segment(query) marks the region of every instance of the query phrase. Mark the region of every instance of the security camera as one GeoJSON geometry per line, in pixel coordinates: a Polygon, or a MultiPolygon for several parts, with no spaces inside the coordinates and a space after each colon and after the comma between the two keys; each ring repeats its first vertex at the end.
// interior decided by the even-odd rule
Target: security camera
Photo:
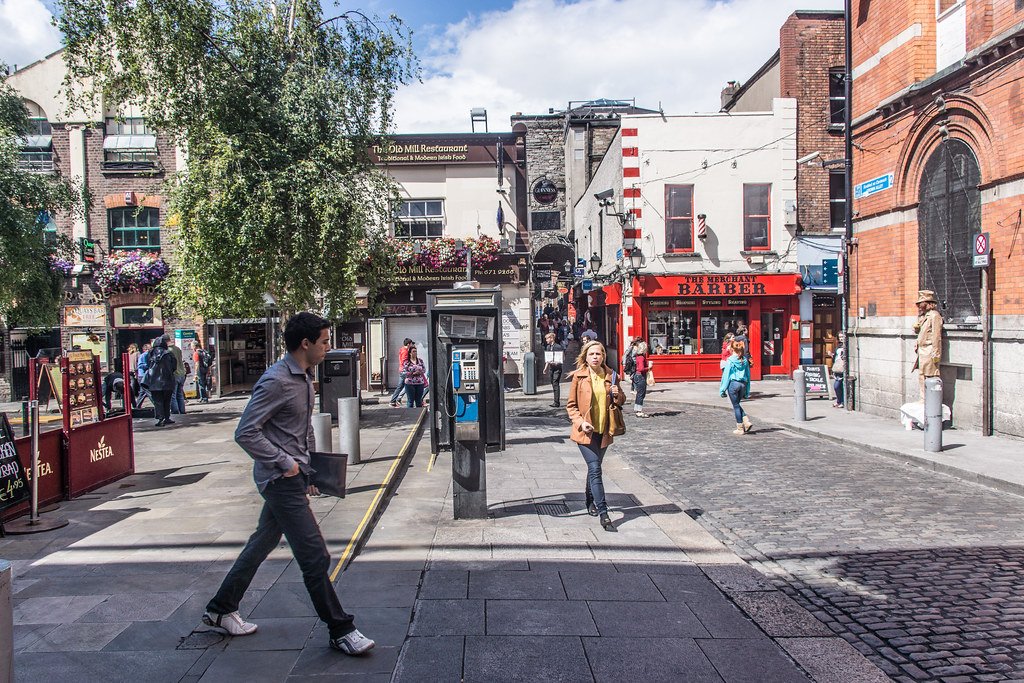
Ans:
{"type": "Polygon", "coordinates": [[[607,190],[594,194],[595,199],[599,201],[610,199],[614,194],[614,189],[607,189],[607,190]]]}
{"type": "Polygon", "coordinates": [[[805,164],[816,159],[820,156],[820,151],[816,151],[797,160],[797,164],[805,164]]]}

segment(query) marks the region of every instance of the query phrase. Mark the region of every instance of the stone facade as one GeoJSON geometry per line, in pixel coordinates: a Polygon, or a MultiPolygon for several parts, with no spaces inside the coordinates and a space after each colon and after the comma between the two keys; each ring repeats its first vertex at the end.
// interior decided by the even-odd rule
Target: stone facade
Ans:
{"type": "Polygon", "coordinates": [[[946,321],[942,369],[945,402],[952,407],[955,426],[976,430],[982,428],[987,405],[995,433],[1024,437],[1024,408],[1011,392],[1020,384],[1024,344],[1024,264],[1018,249],[1024,191],[1024,110],[1020,96],[1024,67],[1024,4],[969,0],[937,15],[933,0],[901,0],[854,7],[854,183],[892,177],[889,186],[854,201],[856,243],[851,255],[851,372],[857,376],[857,401],[862,410],[895,416],[901,403],[918,399],[917,376],[912,374],[914,302],[918,289],[936,289],[946,321]],[[973,235],[980,230],[991,234],[992,256],[990,368],[983,363],[985,301],[979,271],[972,268],[973,235]],[[926,249],[938,239],[943,249],[927,258],[945,263],[945,277],[925,267],[926,249]],[[931,194],[936,173],[948,172],[956,191],[931,194]],[[964,201],[967,211],[950,215],[938,208],[964,201]],[[991,381],[987,397],[983,386],[986,376],[991,381]]]}

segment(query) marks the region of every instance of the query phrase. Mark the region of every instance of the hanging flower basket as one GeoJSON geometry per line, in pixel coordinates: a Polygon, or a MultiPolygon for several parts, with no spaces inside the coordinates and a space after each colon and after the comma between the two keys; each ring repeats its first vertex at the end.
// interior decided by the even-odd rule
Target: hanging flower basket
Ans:
{"type": "Polygon", "coordinates": [[[110,255],[104,263],[97,268],[94,274],[94,281],[106,296],[115,291],[126,292],[141,292],[153,288],[164,280],[169,275],[169,267],[165,261],[156,254],[140,251],[119,251],[110,255]]]}
{"type": "Polygon", "coordinates": [[[68,277],[71,275],[74,265],[73,260],[54,254],[49,257],[49,266],[51,271],[60,275],[63,277],[68,277]]]}
{"type": "Polygon", "coordinates": [[[499,242],[491,237],[484,236],[462,240],[463,246],[459,248],[454,238],[444,238],[424,240],[420,242],[419,253],[415,253],[415,241],[407,239],[390,239],[389,241],[396,263],[401,266],[411,266],[418,265],[425,268],[436,269],[448,267],[465,267],[467,259],[467,253],[471,252],[474,267],[490,264],[497,259],[499,251],[499,242]]]}

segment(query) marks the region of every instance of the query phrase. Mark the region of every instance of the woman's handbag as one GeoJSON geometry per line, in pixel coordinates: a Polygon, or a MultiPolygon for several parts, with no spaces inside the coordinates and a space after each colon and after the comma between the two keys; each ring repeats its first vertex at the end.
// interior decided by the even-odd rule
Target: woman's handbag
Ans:
{"type": "Polygon", "coordinates": [[[624,417],[620,406],[612,402],[609,408],[608,421],[609,419],[608,433],[612,436],[620,436],[625,434],[626,430],[624,417]]]}

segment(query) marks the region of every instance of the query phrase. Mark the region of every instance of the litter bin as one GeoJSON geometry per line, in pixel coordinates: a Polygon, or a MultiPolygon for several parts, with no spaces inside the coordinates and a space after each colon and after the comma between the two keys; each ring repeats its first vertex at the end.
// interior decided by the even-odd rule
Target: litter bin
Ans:
{"type": "Polygon", "coordinates": [[[320,412],[331,414],[333,422],[338,420],[338,398],[359,398],[359,349],[337,349],[328,352],[319,368],[320,384],[320,412]]]}

